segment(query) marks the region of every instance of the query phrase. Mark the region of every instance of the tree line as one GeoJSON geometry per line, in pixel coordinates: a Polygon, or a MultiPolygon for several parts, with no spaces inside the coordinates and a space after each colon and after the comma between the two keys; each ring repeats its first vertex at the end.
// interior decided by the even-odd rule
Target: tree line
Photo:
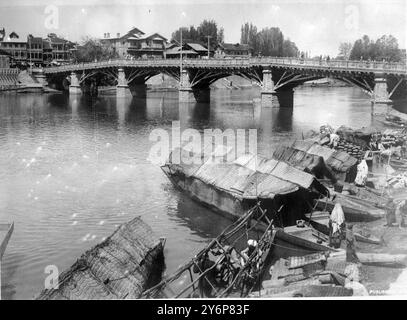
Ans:
{"type": "Polygon", "coordinates": [[[284,56],[289,57],[298,56],[299,51],[295,43],[289,39],[285,38],[281,30],[277,27],[268,27],[261,29],[263,30],[258,31],[256,26],[251,23],[246,23],[241,26],[241,34],[240,43],[249,45],[252,51],[252,55],[271,56],[284,56]]]}
{"type": "Polygon", "coordinates": [[[189,42],[194,43],[198,43],[207,46],[208,42],[208,35],[209,37],[209,43],[211,48],[215,47],[220,43],[224,43],[224,30],[222,27],[218,27],[217,23],[213,20],[203,20],[198,27],[193,26],[187,27],[182,27],[173,32],[171,37],[171,41],[179,43],[181,40],[181,30],[182,32],[182,42],[185,43],[189,42]]]}
{"type": "Polygon", "coordinates": [[[356,40],[353,44],[351,43],[341,43],[339,47],[339,54],[338,59],[361,60],[383,61],[394,62],[399,62],[405,60],[405,53],[400,49],[398,45],[398,40],[394,36],[390,35],[384,35],[379,38],[375,41],[372,39],[370,39],[368,35],[364,35],[361,39],[356,40]]]}

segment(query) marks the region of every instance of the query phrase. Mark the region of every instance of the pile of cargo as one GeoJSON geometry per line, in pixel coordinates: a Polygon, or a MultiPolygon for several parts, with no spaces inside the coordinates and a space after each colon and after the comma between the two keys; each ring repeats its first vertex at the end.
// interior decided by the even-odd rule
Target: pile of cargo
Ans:
{"type": "Polygon", "coordinates": [[[335,148],[336,150],[340,150],[345,152],[354,157],[358,159],[358,160],[363,159],[365,152],[361,146],[354,144],[343,139],[340,139],[336,147],[335,148]]]}
{"type": "Polygon", "coordinates": [[[406,133],[404,130],[396,130],[386,129],[382,134],[380,138],[381,143],[382,143],[385,148],[396,147],[405,144],[407,140],[406,133]]]}

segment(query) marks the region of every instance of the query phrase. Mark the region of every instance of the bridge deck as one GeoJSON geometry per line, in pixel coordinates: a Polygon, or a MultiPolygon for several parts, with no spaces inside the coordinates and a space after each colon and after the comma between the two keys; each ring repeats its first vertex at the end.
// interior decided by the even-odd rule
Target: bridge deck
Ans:
{"type": "MultiPolygon", "coordinates": [[[[336,71],[341,72],[381,73],[403,75],[407,75],[407,69],[406,64],[400,63],[357,61],[335,60],[327,61],[293,58],[265,57],[257,58],[213,59],[183,59],[183,68],[216,69],[242,69],[256,67],[278,67],[296,69],[309,69],[318,70],[326,72],[332,72],[336,71]]],[[[44,73],[48,74],[57,73],[62,73],[79,71],[119,67],[146,68],[180,68],[180,61],[177,59],[144,59],[128,60],[123,59],[121,60],[116,60],[86,63],[74,64],[44,68],[44,73]]]]}

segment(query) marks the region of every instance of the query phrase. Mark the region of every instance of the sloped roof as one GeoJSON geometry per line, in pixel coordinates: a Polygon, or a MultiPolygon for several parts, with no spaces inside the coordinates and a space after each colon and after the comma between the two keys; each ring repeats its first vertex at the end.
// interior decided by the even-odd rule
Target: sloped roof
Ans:
{"type": "Polygon", "coordinates": [[[307,168],[312,169],[317,163],[319,157],[322,157],[327,165],[337,172],[346,173],[353,166],[357,164],[357,159],[349,155],[348,153],[321,146],[316,141],[306,140],[296,140],[290,145],[281,145],[277,147],[273,154],[273,158],[286,162],[296,167],[303,169],[307,168]]]}
{"type": "Polygon", "coordinates": [[[167,41],[167,39],[163,36],[157,33],[152,33],[154,34],[151,34],[147,36],[140,37],[139,40],[149,39],[153,38],[153,40],[162,40],[167,41]]]}
{"type": "MultiPolygon", "coordinates": [[[[205,160],[197,155],[190,159],[201,159],[205,161],[201,164],[197,163],[193,164],[174,164],[170,160],[171,168],[181,172],[190,177],[198,179],[207,184],[234,195],[239,198],[251,199],[256,198],[268,198],[272,199],[275,195],[293,193],[300,189],[308,189],[314,186],[321,187],[319,183],[314,176],[283,162],[251,154],[245,154],[232,161],[216,161],[216,159],[226,158],[228,155],[233,154],[233,150],[218,147],[212,154],[213,156],[205,160]]],[[[183,151],[191,154],[190,151],[183,151]]]]}
{"type": "Polygon", "coordinates": [[[198,43],[187,43],[185,44],[194,50],[198,52],[204,51],[205,52],[209,51],[208,50],[207,48],[198,43]]]}
{"type": "Polygon", "coordinates": [[[250,48],[248,44],[230,43],[223,43],[219,46],[226,50],[233,51],[249,50],[250,48]]]}

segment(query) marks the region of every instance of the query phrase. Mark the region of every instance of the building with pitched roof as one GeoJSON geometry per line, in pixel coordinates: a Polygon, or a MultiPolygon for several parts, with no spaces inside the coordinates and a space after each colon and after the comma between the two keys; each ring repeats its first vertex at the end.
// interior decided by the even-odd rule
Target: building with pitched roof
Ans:
{"type": "MultiPolygon", "coordinates": [[[[4,49],[3,50],[10,54],[10,60],[11,58],[13,64],[16,63],[16,64],[25,63],[27,60],[27,41],[25,40],[20,39],[19,35],[13,31],[8,36],[8,37],[3,36],[3,41],[0,42],[0,49],[4,49]]],[[[4,34],[5,36],[5,31],[4,34]]]]}
{"type": "Polygon", "coordinates": [[[125,57],[129,56],[146,58],[149,57],[160,57],[160,58],[164,56],[165,46],[167,42],[166,38],[157,33],[147,35],[142,31],[138,28],[134,27],[124,35],[120,37],[120,33],[116,33],[116,37],[110,37],[110,33],[105,33],[103,39],[101,39],[101,42],[112,49],[117,53],[119,57],[125,57]]]}
{"type": "Polygon", "coordinates": [[[221,43],[223,44],[218,44],[218,45],[215,52],[215,56],[220,58],[225,57],[247,57],[251,56],[251,50],[248,44],[230,43],[221,43]]]}
{"type": "Polygon", "coordinates": [[[48,34],[48,35],[46,40],[50,42],[51,47],[52,51],[52,60],[53,60],[59,63],[65,63],[69,62],[72,58],[72,51],[74,50],[75,44],[72,42],[63,38],[59,37],[56,34],[52,33],[48,34]]]}

